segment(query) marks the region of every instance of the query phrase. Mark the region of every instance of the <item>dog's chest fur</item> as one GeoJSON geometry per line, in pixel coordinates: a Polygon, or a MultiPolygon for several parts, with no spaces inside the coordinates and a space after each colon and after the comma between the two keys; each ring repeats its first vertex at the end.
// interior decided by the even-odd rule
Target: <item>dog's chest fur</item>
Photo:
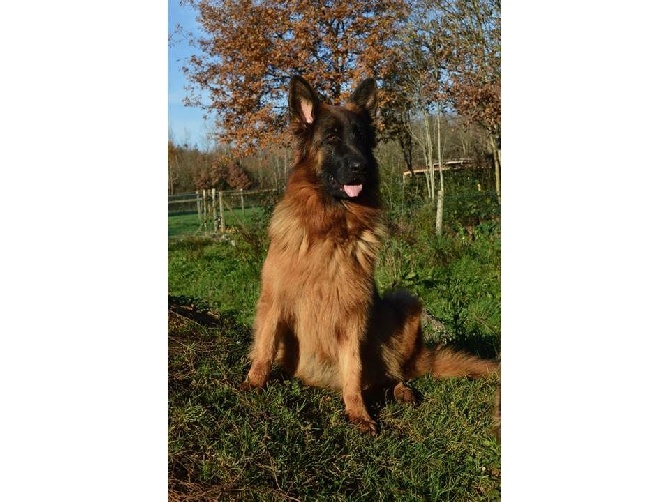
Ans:
{"type": "Polygon", "coordinates": [[[327,206],[315,194],[307,199],[307,205],[304,201],[293,201],[290,197],[281,201],[274,212],[269,231],[272,246],[275,252],[280,252],[298,268],[310,268],[310,263],[336,261],[341,264],[346,263],[362,276],[373,276],[375,259],[385,233],[378,209],[363,207],[349,202],[340,202],[327,206]],[[334,254],[344,254],[345,260],[334,260],[334,254]]]}

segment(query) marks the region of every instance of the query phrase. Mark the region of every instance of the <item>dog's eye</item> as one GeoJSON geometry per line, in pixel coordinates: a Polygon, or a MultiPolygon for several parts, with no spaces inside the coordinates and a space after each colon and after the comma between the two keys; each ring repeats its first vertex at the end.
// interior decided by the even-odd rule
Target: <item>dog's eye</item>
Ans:
{"type": "Polygon", "coordinates": [[[339,141],[339,134],[336,133],[338,132],[331,132],[325,137],[323,141],[326,143],[330,143],[331,144],[336,142],[339,141]]]}

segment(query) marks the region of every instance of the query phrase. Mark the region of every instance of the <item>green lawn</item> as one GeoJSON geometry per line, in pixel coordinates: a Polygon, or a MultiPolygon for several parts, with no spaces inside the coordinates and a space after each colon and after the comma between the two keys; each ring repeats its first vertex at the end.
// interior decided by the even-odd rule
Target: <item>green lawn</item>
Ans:
{"type": "MultiPolygon", "coordinates": [[[[238,387],[245,377],[255,302],[258,295],[260,270],[267,243],[262,222],[235,236],[235,244],[198,237],[182,237],[169,240],[169,487],[171,500],[444,500],[455,501],[498,500],[500,496],[500,446],[491,434],[493,401],[497,383],[492,380],[436,380],[425,376],[411,383],[423,398],[416,408],[392,402],[373,402],[371,409],[380,424],[380,435],[374,439],[363,435],[346,423],[340,396],[334,392],[306,387],[294,380],[283,380],[278,373],[263,392],[239,392],[238,387]]],[[[448,342],[491,357],[498,356],[500,345],[500,237],[498,227],[482,226],[473,242],[452,237],[439,239],[417,234],[392,236],[379,257],[378,282],[381,290],[391,286],[405,286],[421,296],[427,311],[426,336],[431,342],[448,342]]]]}
{"type": "Polygon", "coordinates": [[[198,230],[200,225],[198,219],[197,213],[189,213],[185,214],[179,214],[168,217],[168,236],[173,237],[196,233],[198,230]]]}
{"type": "MultiPolygon", "coordinates": [[[[197,213],[185,213],[183,214],[176,214],[168,216],[168,237],[175,237],[207,232],[207,230],[211,231],[211,228],[205,229],[201,227],[197,213]]],[[[243,212],[240,208],[225,212],[226,225],[231,226],[235,226],[246,225],[258,218],[262,212],[261,207],[254,207],[250,208],[246,208],[243,212]]]]}

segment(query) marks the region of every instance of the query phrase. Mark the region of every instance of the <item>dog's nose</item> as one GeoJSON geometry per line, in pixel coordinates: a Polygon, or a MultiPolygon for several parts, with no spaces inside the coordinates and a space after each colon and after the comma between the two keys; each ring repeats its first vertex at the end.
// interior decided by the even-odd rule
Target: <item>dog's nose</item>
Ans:
{"type": "Polygon", "coordinates": [[[350,160],[349,167],[353,174],[359,174],[363,173],[365,169],[365,165],[364,164],[361,160],[356,159],[351,161],[350,160]]]}

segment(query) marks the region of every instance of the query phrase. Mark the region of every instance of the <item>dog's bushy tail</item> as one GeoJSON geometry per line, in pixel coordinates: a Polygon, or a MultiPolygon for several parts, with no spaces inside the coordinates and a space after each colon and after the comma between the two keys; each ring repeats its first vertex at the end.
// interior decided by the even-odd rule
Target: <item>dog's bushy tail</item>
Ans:
{"type": "Polygon", "coordinates": [[[493,411],[492,424],[492,432],[499,444],[501,441],[501,412],[500,399],[501,389],[499,377],[500,373],[500,362],[482,359],[476,356],[446,348],[429,349],[424,347],[418,355],[414,367],[414,376],[429,375],[436,377],[466,377],[475,378],[495,375],[498,380],[493,411]]]}
{"type": "MultiPolygon", "coordinates": [[[[384,295],[383,302],[388,307],[388,311],[383,311],[379,316],[380,320],[393,315],[399,316],[395,324],[402,326],[402,334],[398,333],[397,338],[403,340],[401,351],[406,350],[407,361],[405,377],[409,379],[425,375],[430,375],[434,377],[468,377],[475,378],[499,372],[499,363],[495,361],[482,359],[476,356],[447,347],[430,348],[425,346],[422,336],[421,321],[422,306],[420,301],[408,291],[401,289],[388,292],[384,295]]],[[[388,326],[387,331],[393,329],[388,326]]]]}
{"type": "Polygon", "coordinates": [[[402,327],[403,332],[400,338],[409,341],[403,348],[408,349],[409,356],[406,360],[403,371],[405,379],[411,379],[425,375],[430,375],[437,378],[460,377],[466,377],[475,378],[489,376],[494,376],[498,379],[493,414],[493,432],[499,443],[501,430],[500,405],[500,365],[498,361],[483,359],[474,355],[444,346],[433,348],[426,346],[422,336],[421,321],[422,306],[418,299],[405,290],[398,290],[387,293],[384,298],[384,302],[391,307],[392,312],[401,313],[402,319],[399,323],[402,327]]]}
{"type": "Polygon", "coordinates": [[[499,374],[500,366],[498,362],[491,360],[487,360],[462,352],[447,347],[433,348],[423,347],[421,351],[417,356],[414,365],[412,378],[424,375],[430,375],[437,378],[456,377],[465,377],[476,378],[493,374],[499,374]]]}

